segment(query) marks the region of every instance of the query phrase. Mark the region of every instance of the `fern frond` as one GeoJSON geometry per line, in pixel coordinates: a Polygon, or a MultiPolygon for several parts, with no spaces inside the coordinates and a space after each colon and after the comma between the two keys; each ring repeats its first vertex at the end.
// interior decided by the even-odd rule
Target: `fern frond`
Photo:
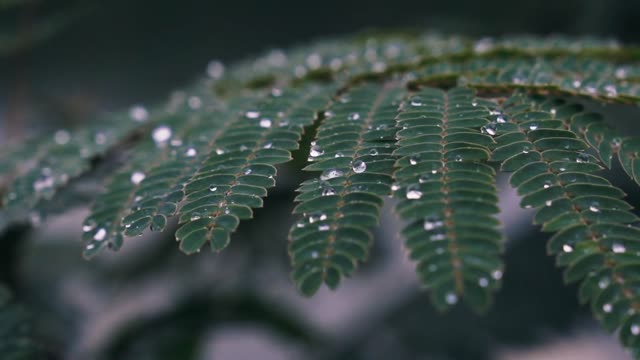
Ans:
{"type": "Polygon", "coordinates": [[[337,287],[342,277],[349,276],[354,270],[358,262],[366,259],[372,239],[370,228],[378,223],[384,197],[390,194],[391,177],[394,161],[392,154],[395,131],[394,119],[402,91],[396,84],[381,85],[364,85],[351,90],[336,100],[328,109],[312,144],[309,159],[313,163],[304,170],[322,172],[319,176],[304,182],[300,188],[296,200],[300,202],[293,212],[302,216],[289,232],[289,252],[294,270],[292,276],[301,292],[308,296],[313,295],[323,283],[333,289],[337,287]]]}
{"type": "Polygon", "coordinates": [[[557,232],[548,243],[548,252],[557,255],[559,265],[566,266],[565,281],[572,282],[583,280],[580,292],[581,302],[591,302],[593,311],[607,329],[612,331],[619,328],[622,341],[626,346],[638,346],[636,337],[629,334],[640,332],[637,311],[640,307],[640,293],[637,289],[637,240],[640,235],[640,228],[630,225],[640,220],[629,211],[632,207],[621,199],[626,195],[605,179],[593,174],[602,169],[597,159],[584,151],[589,146],[573,132],[566,130],[573,119],[580,116],[579,108],[565,112],[536,110],[525,97],[515,95],[503,105],[499,117],[508,121],[497,125],[499,135],[496,139],[498,145],[493,154],[493,160],[501,161],[503,170],[514,171],[510,181],[522,197],[522,206],[536,208],[535,222],[543,226],[543,231],[557,232]]]}
{"type": "Polygon", "coordinates": [[[488,123],[489,109],[477,105],[472,89],[457,88],[446,92],[438,89],[426,88],[405,102],[397,119],[397,126],[403,129],[398,132],[398,148],[393,154],[401,157],[397,162],[398,169],[394,175],[397,182],[395,195],[399,202],[396,208],[402,219],[410,222],[403,231],[411,258],[418,263],[417,271],[423,284],[430,289],[433,303],[441,310],[454,305],[461,296],[476,310],[481,311],[487,308],[491,301],[490,291],[498,287],[504,265],[499,257],[502,250],[501,237],[497,220],[492,216],[498,212],[494,170],[481,162],[488,160],[493,140],[488,123]]]}
{"type": "Polygon", "coordinates": [[[205,158],[198,169],[184,187],[186,199],[179,212],[181,226],[176,232],[176,239],[181,242],[180,247],[185,253],[192,253],[197,251],[208,242],[213,250],[219,251],[228,245],[231,232],[235,231],[240,220],[252,218],[252,208],[262,207],[262,197],[267,196],[267,189],[275,185],[276,168],[273,166],[291,161],[291,151],[297,149],[304,126],[310,125],[314,120],[317,110],[323,108],[336,89],[330,87],[308,86],[293,92],[287,89],[254,107],[246,109],[238,119],[228,122],[228,126],[220,132],[214,146],[219,147],[205,158]]]}

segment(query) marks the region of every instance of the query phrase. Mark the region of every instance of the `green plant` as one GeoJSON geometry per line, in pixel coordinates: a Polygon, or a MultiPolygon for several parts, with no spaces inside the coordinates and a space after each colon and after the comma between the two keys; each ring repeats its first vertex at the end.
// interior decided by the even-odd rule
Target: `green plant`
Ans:
{"type": "Polygon", "coordinates": [[[169,217],[179,219],[175,236],[181,250],[189,255],[208,245],[214,251],[225,249],[240,221],[250,219],[276,181],[276,167],[291,162],[309,173],[300,186],[289,248],[295,282],[302,293],[311,297],[323,283],[333,289],[367,257],[384,198],[396,198],[396,211],[406,223],[402,233],[419,277],[437,308],[445,310],[462,300],[478,312],[486,311],[503,275],[503,241],[498,220],[496,170],[511,172],[510,183],[522,197],[522,207],[536,209],[535,222],[554,234],[547,247],[565,269],[566,282],[580,282],[580,301],[591,303],[594,314],[609,331],[619,330],[622,343],[640,356],[639,227],[624,192],[596,173],[613,166],[614,159],[635,182],[640,183],[640,138],[622,136],[599,115],[587,110],[586,103],[617,103],[635,106],[640,103],[640,49],[596,39],[546,38],[469,39],[423,34],[351,38],[321,42],[286,53],[277,50],[227,69],[216,61],[208,66],[209,77],[186,91],[175,93],[167,104],[148,110],[140,106],[79,129],[62,129],[2,150],[0,188],[3,199],[0,225],[28,220],[36,223],[53,210],[64,210],[77,200],[72,185],[78,177],[108,173],[104,192],[97,196],[83,227],[86,257],[91,257],[108,247],[117,251],[123,244],[124,238],[167,229],[169,217]],[[115,166],[110,159],[125,159],[115,166]]]}

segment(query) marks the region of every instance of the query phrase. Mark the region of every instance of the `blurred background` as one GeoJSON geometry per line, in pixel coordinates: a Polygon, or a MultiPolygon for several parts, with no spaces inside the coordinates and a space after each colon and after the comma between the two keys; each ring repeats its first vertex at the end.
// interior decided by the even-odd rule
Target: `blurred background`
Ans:
{"type": "MultiPolygon", "coordinates": [[[[335,293],[324,290],[310,300],[299,297],[288,277],[289,267],[286,251],[286,233],[293,219],[289,216],[298,173],[286,167],[280,169],[282,181],[253,220],[241,227],[229,248],[217,256],[206,252],[188,257],[180,253],[171,235],[145,236],[127,241],[119,254],[107,253],[89,262],[80,257],[81,222],[88,210],[82,207],[48,220],[38,228],[14,227],[0,235],[0,278],[33,314],[35,332],[49,359],[350,359],[586,359],[629,360],[613,336],[602,333],[587,308],[577,305],[576,287],[565,287],[551,257],[545,256],[545,237],[530,225],[532,213],[518,209],[518,197],[503,185],[503,220],[508,239],[504,283],[493,308],[485,317],[475,316],[462,307],[443,315],[436,313],[417,283],[413,268],[399,244],[398,226],[389,206],[369,261],[335,293]]],[[[37,128],[81,125],[108,111],[164,102],[171,91],[187,86],[204,74],[207,63],[214,58],[228,64],[276,48],[285,48],[317,39],[366,30],[411,27],[472,36],[520,34],[546,34],[597,35],[640,45],[640,2],[625,0],[541,0],[522,2],[507,0],[390,1],[376,0],[274,1],[0,0],[0,141],[22,138],[37,128]]],[[[597,108],[617,120],[616,124],[640,136],[640,129],[631,122],[640,112],[623,107],[610,106],[597,108]]],[[[640,194],[617,170],[610,179],[631,194],[630,203],[640,205],[640,194]]]]}

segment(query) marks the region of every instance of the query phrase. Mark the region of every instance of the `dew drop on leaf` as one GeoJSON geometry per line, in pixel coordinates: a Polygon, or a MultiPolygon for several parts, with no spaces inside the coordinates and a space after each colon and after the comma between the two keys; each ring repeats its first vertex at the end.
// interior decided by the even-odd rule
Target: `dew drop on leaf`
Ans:
{"type": "Polygon", "coordinates": [[[322,180],[327,180],[338,177],[345,175],[343,171],[338,169],[326,169],[320,176],[321,181],[322,180]]]}
{"type": "Polygon", "coordinates": [[[360,160],[355,160],[357,161],[353,162],[352,168],[353,172],[357,173],[361,173],[365,171],[366,169],[366,164],[364,161],[360,160]]]}
{"type": "Polygon", "coordinates": [[[172,136],[172,132],[171,128],[165,125],[161,125],[153,130],[152,135],[153,140],[158,144],[162,144],[169,140],[172,136]]]}
{"type": "Polygon", "coordinates": [[[262,128],[270,128],[272,124],[272,120],[268,118],[262,118],[259,122],[259,126],[262,128]]]}
{"type": "Polygon", "coordinates": [[[612,246],[612,251],[615,253],[625,253],[626,251],[626,247],[622,244],[618,243],[614,243],[612,246]]]}
{"type": "Polygon", "coordinates": [[[361,118],[360,114],[356,112],[353,112],[348,115],[348,120],[353,121],[359,120],[361,118]]]}
{"type": "Polygon", "coordinates": [[[211,78],[216,80],[221,78],[223,77],[225,68],[223,63],[219,61],[215,60],[213,60],[208,63],[206,71],[208,76],[211,78]]]}
{"type": "Polygon", "coordinates": [[[251,119],[256,119],[260,116],[260,112],[258,111],[252,110],[245,112],[245,117],[251,119]]]}
{"type": "Polygon", "coordinates": [[[71,137],[68,131],[64,130],[59,130],[55,132],[54,137],[54,141],[59,145],[64,145],[68,143],[70,141],[71,137]]]}
{"type": "Polygon", "coordinates": [[[324,187],[321,194],[323,196],[331,196],[336,194],[336,192],[334,188],[329,186],[328,187],[324,187]]]}
{"type": "Polygon", "coordinates": [[[310,151],[310,156],[313,158],[318,157],[324,154],[324,152],[319,145],[312,145],[310,151]]]}
{"type": "Polygon", "coordinates": [[[214,185],[212,185],[208,187],[209,191],[213,192],[217,191],[218,187],[214,185]]]}
{"type": "Polygon", "coordinates": [[[453,305],[457,303],[458,299],[457,295],[454,293],[448,293],[447,295],[446,293],[445,299],[446,303],[450,305],[453,305]]]}
{"type": "Polygon", "coordinates": [[[416,200],[421,198],[423,194],[418,185],[411,185],[407,188],[406,197],[407,199],[412,200],[416,200]]]}
{"type": "Polygon", "coordinates": [[[144,107],[140,105],[136,105],[131,107],[129,111],[129,115],[134,121],[139,122],[143,122],[147,120],[149,115],[147,109],[144,107]]]}
{"type": "Polygon", "coordinates": [[[562,248],[565,253],[571,253],[573,251],[573,247],[571,245],[567,244],[564,244],[562,248]]]}
{"type": "Polygon", "coordinates": [[[576,161],[578,163],[588,163],[589,161],[589,155],[585,153],[581,153],[577,156],[576,161]]]}
{"type": "Polygon", "coordinates": [[[529,129],[533,131],[534,130],[538,129],[539,125],[537,123],[533,123],[529,125],[529,129]]]}
{"type": "Polygon", "coordinates": [[[630,332],[635,336],[640,335],[640,325],[634,324],[630,326],[630,332]]]}
{"type": "Polygon", "coordinates": [[[483,277],[478,280],[478,285],[483,288],[487,287],[489,284],[489,280],[487,278],[483,277]]]}
{"type": "Polygon", "coordinates": [[[326,231],[330,230],[330,225],[326,224],[322,224],[318,226],[318,231],[326,231]]]}
{"type": "Polygon", "coordinates": [[[609,303],[607,303],[602,306],[602,310],[606,313],[611,313],[613,309],[613,306],[609,303]]]}
{"type": "Polygon", "coordinates": [[[146,176],[143,172],[137,171],[136,171],[132,173],[130,179],[133,184],[137,185],[141,183],[144,179],[146,176]]]}
{"type": "Polygon", "coordinates": [[[107,232],[105,228],[101,228],[97,230],[93,237],[93,239],[97,241],[101,241],[105,239],[107,234],[107,232]]]}
{"type": "Polygon", "coordinates": [[[185,153],[186,156],[189,157],[193,157],[197,155],[197,150],[194,148],[189,148],[185,153]]]}
{"type": "Polygon", "coordinates": [[[411,98],[410,102],[411,106],[418,107],[423,105],[423,101],[421,97],[417,96],[415,96],[411,98]]]}

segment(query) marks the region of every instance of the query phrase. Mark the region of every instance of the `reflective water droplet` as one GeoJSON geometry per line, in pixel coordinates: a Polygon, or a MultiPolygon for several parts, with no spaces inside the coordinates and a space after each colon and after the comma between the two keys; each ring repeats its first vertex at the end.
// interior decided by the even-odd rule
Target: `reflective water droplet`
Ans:
{"type": "Polygon", "coordinates": [[[613,306],[609,303],[607,303],[603,305],[602,308],[605,313],[611,313],[613,309],[613,306]]]}
{"type": "Polygon", "coordinates": [[[428,231],[441,227],[444,225],[443,221],[437,217],[433,216],[429,217],[424,220],[423,228],[428,231]]]}
{"type": "Polygon", "coordinates": [[[492,278],[496,280],[500,280],[502,278],[503,274],[502,270],[501,270],[497,269],[499,270],[494,270],[491,274],[492,278]]]}
{"type": "Polygon", "coordinates": [[[208,189],[209,189],[209,191],[213,192],[217,191],[218,187],[214,185],[210,185],[208,189]]]}
{"type": "Polygon", "coordinates": [[[260,112],[255,110],[250,110],[245,113],[245,117],[251,119],[256,119],[260,116],[260,112]]]}
{"type": "Polygon", "coordinates": [[[633,335],[640,335],[640,326],[636,324],[632,324],[634,325],[631,325],[630,330],[633,335]]]}
{"type": "Polygon", "coordinates": [[[95,248],[95,245],[93,244],[88,244],[86,247],[87,250],[91,250],[95,248]]]}
{"type": "Polygon", "coordinates": [[[419,186],[414,184],[407,187],[406,198],[412,200],[420,199],[421,198],[423,194],[419,187],[419,186]]]}
{"type": "Polygon", "coordinates": [[[535,130],[540,126],[537,123],[533,123],[529,125],[529,129],[531,130],[535,130]]]}
{"type": "Polygon", "coordinates": [[[334,116],[335,115],[334,112],[333,112],[329,110],[326,111],[325,110],[323,114],[325,118],[330,118],[334,116]]]}
{"type": "Polygon", "coordinates": [[[250,168],[246,168],[244,171],[244,175],[249,175],[251,174],[253,170],[250,168]]]}
{"type": "Polygon", "coordinates": [[[324,154],[324,152],[321,148],[321,147],[317,145],[313,145],[310,149],[310,156],[314,158],[320,156],[324,154]]]}
{"type": "Polygon", "coordinates": [[[548,207],[552,205],[553,203],[553,201],[551,200],[546,200],[545,203],[546,206],[548,207]]]}
{"type": "Polygon", "coordinates": [[[105,144],[107,140],[107,135],[102,132],[97,132],[94,139],[96,144],[101,145],[105,144]]]}
{"type": "Polygon", "coordinates": [[[391,190],[394,192],[399,190],[401,187],[399,183],[393,183],[391,186],[391,190]]]}
{"type": "Polygon", "coordinates": [[[137,171],[136,171],[132,173],[130,179],[133,184],[137,185],[141,183],[144,179],[146,176],[143,172],[137,171]]]}
{"type": "Polygon", "coordinates": [[[530,149],[529,146],[523,146],[522,153],[526,154],[529,153],[530,149]]]}
{"type": "Polygon", "coordinates": [[[609,278],[605,277],[599,280],[598,285],[598,286],[600,289],[604,289],[609,286],[610,282],[609,278]]]}
{"type": "Polygon", "coordinates": [[[619,243],[614,243],[612,246],[612,251],[615,253],[624,253],[626,252],[626,248],[623,244],[619,243]]]}
{"type": "Polygon", "coordinates": [[[366,169],[366,164],[364,161],[360,160],[356,160],[355,162],[354,160],[352,167],[352,171],[356,173],[361,173],[365,171],[366,169]]]}
{"type": "MultiPolygon", "coordinates": [[[[446,235],[441,233],[437,233],[439,234],[434,234],[429,237],[429,240],[432,241],[441,241],[446,239],[446,235]]],[[[441,254],[444,252],[444,249],[440,248],[438,253],[441,254]]]]}
{"type": "Polygon", "coordinates": [[[197,155],[197,150],[194,148],[189,148],[185,153],[186,156],[189,157],[193,157],[197,155]]]}
{"type": "Polygon", "coordinates": [[[569,253],[573,252],[573,248],[572,246],[568,244],[564,244],[562,248],[565,253],[569,253]]]}
{"type": "Polygon", "coordinates": [[[318,226],[318,231],[326,231],[330,230],[330,225],[326,224],[322,224],[318,226]]]}
{"type": "Polygon", "coordinates": [[[270,128],[272,124],[272,123],[271,119],[267,118],[262,118],[259,122],[259,126],[262,128],[270,128]]]}
{"type": "Polygon", "coordinates": [[[83,224],[82,231],[84,232],[88,232],[92,231],[95,227],[95,225],[89,224],[85,224],[84,226],[83,224]]]}
{"type": "Polygon", "coordinates": [[[225,153],[225,150],[220,148],[217,148],[215,151],[217,155],[221,155],[225,153]]]}
{"type": "Polygon", "coordinates": [[[273,143],[269,142],[263,145],[264,150],[265,149],[271,149],[273,147],[273,143]]]}
{"type": "Polygon", "coordinates": [[[369,150],[369,154],[372,156],[377,156],[378,154],[378,150],[374,148],[373,148],[369,150]]]}
{"type": "Polygon", "coordinates": [[[190,218],[190,221],[195,221],[201,219],[201,217],[199,213],[193,213],[190,218]]]}
{"type": "Polygon", "coordinates": [[[605,90],[607,96],[610,97],[616,97],[618,92],[616,86],[612,84],[609,84],[604,87],[604,91],[605,90]]]}
{"type": "Polygon", "coordinates": [[[158,144],[162,144],[169,140],[172,136],[172,132],[171,128],[165,125],[161,125],[153,130],[152,135],[153,140],[158,144]]]}
{"type": "Polygon", "coordinates": [[[419,179],[419,183],[424,183],[428,181],[429,181],[429,180],[431,176],[428,174],[424,174],[420,175],[419,179]]]}
{"type": "Polygon", "coordinates": [[[335,158],[339,158],[344,157],[344,154],[341,152],[337,152],[334,156],[335,158]]]}
{"type": "Polygon", "coordinates": [[[454,158],[455,161],[457,162],[461,162],[463,161],[463,157],[460,155],[456,155],[454,158]]]}
{"type": "Polygon", "coordinates": [[[577,79],[573,81],[572,86],[575,88],[579,88],[583,85],[582,84],[581,80],[577,79]]]}
{"type": "Polygon", "coordinates": [[[610,143],[612,147],[618,148],[620,147],[622,143],[622,139],[620,137],[616,137],[612,139],[610,143]]]}
{"type": "Polygon", "coordinates": [[[336,194],[336,192],[334,188],[329,186],[328,187],[324,187],[321,194],[323,196],[331,196],[336,194]]]}
{"type": "Polygon", "coordinates": [[[202,101],[200,97],[196,96],[190,96],[188,100],[188,105],[192,110],[199,109],[202,105],[202,101]]]}
{"type": "Polygon", "coordinates": [[[206,71],[208,76],[213,79],[217,80],[221,78],[224,74],[225,68],[223,63],[217,60],[213,60],[208,63],[206,71]]]}
{"type": "Polygon", "coordinates": [[[416,165],[419,161],[419,156],[415,155],[417,156],[411,156],[409,159],[410,166],[411,165],[416,165]]]}
{"type": "Polygon", "coordinates": [[[339,177],[344,175],[344,171],[337,169],[328,169],[324,170],[320,177],[321,180],[328,180],[334,178],[339,177]]]}
{"type": "Polygon", "coordinates": [[[149,115],[147,109],[144,107],[140,105],[136,105],[131,107],[129,111],[129,115],[134,121],[139,122],[143,122],[147,120],[149,115]]]}
{"type": "Polygon", "coordinates": [[[478,105],[477,101],[474,100],[472,103],[472,106],[475,107],[478,105]]]}
{"type": "MultiPolygon", "coordinates": [[[[45,177],[37,180],[33,183],[33,187],[35,191],[42,191],[53,187],[55,183],[54,178],[50,176],[45,177]]],[[[15,193],[12,193],[14,197],[15,200],[15,193]]],[[[10,196],[11,198],[11,193],[10,196]]]]}
{"type": "Polygon", "coordinates": [[[581,163],[588,163],[589,161],[589,155],[585,153],[581,153],[577,155],[576,162],[581,163]]]}
{"type": "Polygon", "coordinates": [[[70,141],[71,137],[69,132],[65,130],[59,130],[55,132],[54,136],[54,140],[58,145],[62,145],[66,144],[70,141]]]}
{"type": "Polygon", "coordinates": [[[182,140],[180,139],[173,139],[170,141],[170,145],[175,147],[183,145],[182,144],[182,140]]]}
{"type": "Polygon", "coordinates": [[[107,232],[105,228],[101,228],[97,230],[93,237],[93,239],[97,241],[101,241],[105,239],[107,234],[107,232]]]}
{"type": "Polygon", "coordinates": [[[546,180],[543,185],[544,190],[545,189],[549,188],[552,184],[553,183],[549,180],[546,180]]]}
{"type": "Polygon", "coordinates": [[[417,96],[415,96],[411,98],[410,103],[411,106],[418,107],[423,105],[423,101],[421,97],[417,96]]]}
{"type": "Polygon", "coordinates": [[[448,293],[447,295],[446,293],[445,299],[446,303],[450,305],[453,305],[457,303],[458,299],[457,295],[454,293],[448,293]]]}
{"type": "Polygon", "coordinates": [[[550,114],[551,114],[554,119],[556,114],[557,114],[557,110],[555,108],[551,108],[553,109],[550,109],[550,114]]]}
{"type": "Polygon", "coordinates": [[[600,212],[599,206],[601,205],[599,203],[594,201],[594,202],[591,203],[589,207],[589,211],[594,212],[600,212]]]}
{"type": "Polygon", "coordinates": [[[311,257],[314,259],[318,258],[319,257],[319,253],[316,251],[312,251],[311,253],[311,257]]]}
{"type": "Polygon", "coordinates": [[[489,284],[489,280],[486,278],[483,277],[478,280],[478,282],[479,286],[483,288],[487,287],[489,284]]]}
{"type": "Polygon", "coordinates": [[[485,134],[487,134],[491,136],[495,136],[497,132],[496,125],[491,123],[481,127],[481,132],[485,134]]]}
{"type": "Polygon", "coordinates": [[[359,120],[360,118],[360,114],[356,112],[353,112],[349,114],[347,118],[352,121],[359,120]]]}

